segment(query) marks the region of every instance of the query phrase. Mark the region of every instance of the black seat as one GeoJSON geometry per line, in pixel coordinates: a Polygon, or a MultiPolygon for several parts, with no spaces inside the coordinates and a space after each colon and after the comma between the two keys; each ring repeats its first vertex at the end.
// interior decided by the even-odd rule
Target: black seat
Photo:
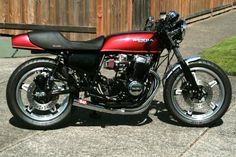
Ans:
{"type": "Polygon", "coordinates": [[[50,50],[85,50],[96,51],[101,49],[104,42],[104,36],[101,36],[95,39],[87,41],[71,41],[65,38],[60,32],[50,31],[46,31],[44,32],[30,32],[28,33],[30,41],[34,44],[42,48],[50,50]]]}

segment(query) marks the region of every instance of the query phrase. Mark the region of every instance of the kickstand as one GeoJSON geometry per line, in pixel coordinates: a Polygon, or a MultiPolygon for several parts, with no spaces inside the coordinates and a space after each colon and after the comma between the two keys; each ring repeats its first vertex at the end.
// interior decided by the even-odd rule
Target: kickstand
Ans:
{"type": "Polygon", "coordinates": [[[14,53],[12,54],[11,58],[13,58],[19,50],[20,49],[16,49],[14,53]]]}

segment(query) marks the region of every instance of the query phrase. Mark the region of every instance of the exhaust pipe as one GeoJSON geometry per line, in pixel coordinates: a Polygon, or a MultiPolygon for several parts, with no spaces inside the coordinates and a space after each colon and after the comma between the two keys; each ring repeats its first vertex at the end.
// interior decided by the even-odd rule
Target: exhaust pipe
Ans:
{"type": "Polygon", "coordinates": [[[134,108],[127,108],[115,109],[109,108],[109,109],[104,107],[100,105],[97,105],[85,100],[79,99],[80,100],[75,99],[72,105],[78,107],[82,108],[99,112],[107,113],[111,114],[126,115],[134,115],[143,113],[146,109],[147,110],[150,105],[152,100],[153,100],[159,88],[160,83],[160,79],[159,75],[155,72],[151,70],[150,73],[151,74],[153,75],[155,79],[153,83],[154,85],[154,89],[150,96],[149,97],[141,106],[134,108]]]}

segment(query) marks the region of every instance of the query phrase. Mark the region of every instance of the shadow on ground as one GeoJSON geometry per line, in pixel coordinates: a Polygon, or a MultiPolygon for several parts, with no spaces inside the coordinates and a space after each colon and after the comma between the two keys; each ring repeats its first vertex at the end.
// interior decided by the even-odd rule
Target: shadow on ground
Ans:
{"type": "MultiPolygon", "coordinates": [[[[84,109],[76,108],[73,112],[70,119],[69,120],[65,125],[61,126],[58,128],[52,128],[55,129],[59,129],[71,126],[73,127],[94,126],[102,126],[100,127],[104,128],[107,126],[117,126],[121,125],[136,126],[140,126],[148,124],[152,122],[153,121],[152,117],[156,117],[161,121],[167,124],[176,126],[189,127],[175,120],[170,114],[166,108],[164,103],[162,102],[157,101],[153,101],[150,107],[147,111],[142,114],[138,115],[126,116],[128,115],[113,115],[104,113],[100,113],[87,110],[84,109]],[[150,114],[155,116],[149,116],[150,114]]],[[[37,130],[37,128],[33,128],[23,123],[18,121],[15,117],[12,117],[9,121],[11,125],[12,125],[19,128],[26,129],[37,130]]],[[[220,118],[214,125],[208,127],[215,127],[219,126],[223,124],[223,122],[220,118]]]]}

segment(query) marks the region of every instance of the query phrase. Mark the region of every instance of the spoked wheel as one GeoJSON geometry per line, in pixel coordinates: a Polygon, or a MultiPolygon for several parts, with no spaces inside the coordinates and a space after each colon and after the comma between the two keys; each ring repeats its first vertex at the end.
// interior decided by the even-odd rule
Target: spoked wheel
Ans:
{"type": "Polygon", "coordinates": [[[230,82],[226,74],[216,65],[208,61],[201,60],[201,61],[196,62],[189,65],[192,73],[196,81],[199,88],[198,92],[194,91],[186,80],[183,73],[180,69],[176,70],[167,80],[164,89],[164,96],[165,102],[168,108],[175,118],[180,121],[192,126],[204,126],[213,123],[222,117],[227,110],[230,104],[232,95],[231,86],[230,82]]]}
{"type": "Polygon", "coordinates": [[[71,99],[69,94],[57,95],[53,95],[52,92],[55,91],[65,90],[69,88],[67,82],[62,81],[63,75],[61,71],[55,72],[54,76],[50,78],[50,81],[48,81],[55,67],[55,64],[53,60],[45,59],[34,59],[29,61],[28,61],[15,70],[9,80],[7,87],[7,99],[8,105],[13,115],[18,119],[32,126],[43,128],[54,127],[62,123],[66,118],[69,114],[71,109],[71,99]]]}

